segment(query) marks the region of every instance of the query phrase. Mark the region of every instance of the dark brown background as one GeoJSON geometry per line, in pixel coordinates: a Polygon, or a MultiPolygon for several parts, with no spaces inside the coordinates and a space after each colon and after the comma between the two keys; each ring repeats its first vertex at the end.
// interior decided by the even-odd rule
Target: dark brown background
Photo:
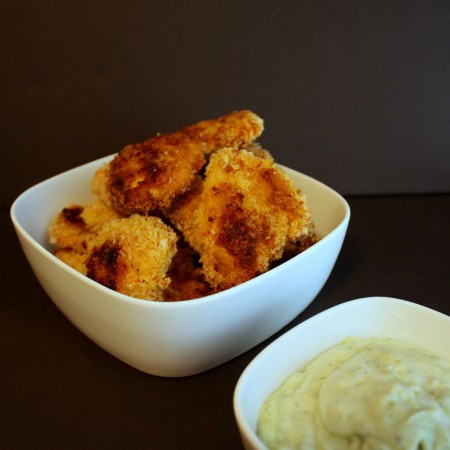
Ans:
{"type": "Polygon", "coordinates": [[[348,234],[333,274],[310,307],[276,336],[311,316],[344,301],[365,296],[382,295],[408,299],[450,315],[450,239],[450,3],[446,1],[332,1],[280,0],[244,1],[44,0],[0,0],[0,206],[1,290],[0,299],[0,448],[9,450],[48,449],[84,450],[191,449],[228,449],[241,448],[232,408],[232,392],[243,369],[275,336],[234,360],[200,375],[179,379],[165,379],[143,374],[114,359],[82,335],[59,313],[36,281],[22,253],[9,220],[10,203],[22,190],[52,175],[121,149],[124,145],[207,118],[215,117],[236,109],[250,108],[265,118],[266,130],[261,140],[279,162],[320,179],[346,196],[353,211],[348,234]]]}
{"type": "Polygon", "coordinates": [[[280,162],[318,178],[345,194],[449,192],[450,186],[450,3],[446,1],[321,1],[287,0],[240,1],[56,0],[1,0],[0,28],[1,86],[1,203],[7,204],[26,187],[58,172],[121,149],[126,144],[144,139],[157,132],[170,131],[201,119],[214,117],[236,109],[251,108],[266,120],[266,130],[261,140],[280,162]]]}

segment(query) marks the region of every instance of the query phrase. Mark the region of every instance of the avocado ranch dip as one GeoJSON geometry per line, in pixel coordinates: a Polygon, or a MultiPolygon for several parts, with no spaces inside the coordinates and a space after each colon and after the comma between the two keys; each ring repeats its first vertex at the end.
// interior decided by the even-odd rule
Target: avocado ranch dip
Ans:
{"type": "Polygon", "coordinates": [[[413,450],[450,450],[450,362],[427,351],[388,338],[358,339],[349,337],[339,344],[322,353],[301,370],[292,374],[264,403],[259,415],[257,433],[269,449],[335,450],[386,450],[390,449],[413,450]]]}

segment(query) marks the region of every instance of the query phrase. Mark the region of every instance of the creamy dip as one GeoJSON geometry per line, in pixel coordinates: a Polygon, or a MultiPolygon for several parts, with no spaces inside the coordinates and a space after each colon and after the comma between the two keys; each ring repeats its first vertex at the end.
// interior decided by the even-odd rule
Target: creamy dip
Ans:
{"type": "Polygon", "coordinates": [[[258,435],[270,449],[335,450],[387,450],[391,449],[412,450],[450,450],[450,362],[422,349],[416,348],[391,339],[366,339],[346,338],[343,342],[321,354],[304,368],[290,376],[279,389],[274,392],[264,404],[260,412],[258,423],[258,435]]]}

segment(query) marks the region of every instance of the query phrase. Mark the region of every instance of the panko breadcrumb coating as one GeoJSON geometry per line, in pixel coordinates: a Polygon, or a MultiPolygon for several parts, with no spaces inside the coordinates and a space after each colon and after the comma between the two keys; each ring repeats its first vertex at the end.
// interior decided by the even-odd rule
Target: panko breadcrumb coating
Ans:
{"type": "Polygon", "coordinates": [[[82,217],[82,213],[85,207],[75,204],[70,204],[59,212],[51,224],[49,230],[49,239],[51,244],[61,248],[69,248],[76,251],[83,252],[86,248],[86,242],[89,237],[89,233],[82,217]]]}
{"type": "Polygon", "coordinates": [[[141,143],[128,145],[116,155],[107,168],[99,174],[98,191],[105,198],[112,202],[116,209],[127,215],[137,213],[145,215],[163,211],[170,207],[175,198],[189,189],[197,174],[206,163],[205,156],[225,146],[237,147],[252,143],[263,131],[263,120],[250,111],[240,111],[231,113],[217,119],[202,121],[173,133],[157,135],[141,143]],[[105,175],[107,178],[107,193],[105,189],[105,175]]]}
{"type": "Polygon", "coordinates": [[[49,229],[49,235],[50,243],[56,247],[55,255],[64,262],[80,272],[86,275],[86,269],[84,265],[84,261],[86,257],[87,244],[93,237],[98,229],[105,223],[115,218],[121,217],[121,214],[100,200],[94,200],[84,206],[73,204],[67,206],[56,216],[49,229]]]}
{"type": "Polygon", "coordinates": [[[100,200],[95,200],[88,203],[84,208],[81,214],[83,220],[90,232],[95,232],[105,224],[105,223],[110,221],[110,220],[123,217],[119,212],[109,205],[104,202],[100,200]]]}
{"type": "Polygon", "coordinates": [[[281,257],[287,243],[296,241],[311,234],[312,226],[310,211],[300,190],[296,188],[286,175],[268,158],[260,158],[245,150],[223,149],[212,155],[203,182],[198,182],[194,190],[181,199],[168,216],[181,232],[186,240],[199,254],[206,280],[216,289],[226,289],[248,280],[268,270],[270,263],[281,257]]]}
{"type": "Polygon", "coordinates": [[[276,267],[293,258],[301,253],[306,250],[313,245],[318,241],[317,237],[314,233],[314,229],[311,229],[310,234],[302,236],[295,242],[288,242],[285,246],[281,258],[276,260],[270,265],[270,269],[276,267]]]}
{"type": "Polygon", "coordinates": [[[103,202],[98,200],[90,201],[86,206],[75,204],[71,204],[61,210],[50,225],[49,232],[50,243],[60,248],[76,250],[82,252],[86,250],[86,242],[91,238],[93,233],[106,222],[114,218],[122,217],[121,214],[103,202]]]}
{"type": "Polygon", "coordinates": [[[176,250],[177,237],[174,230],[157,217],[146,217],[138,215],[133,215],[126,218],[114,219],[105,223],[88,243],[86,264],[87,276],[109,288],[129,296],[142,299],[163,300],[163,291],[168,287],[170,280],[166,275],[176,250]]]}
{"type": "Polygon", "coordinates": [[[92,191],[95,196],[109,206],[113,208],[113,204],[109,188],[109,178],[110,180],[109,171],[109,162],[95,172],[94,176],[92,180],[92,191]]]}
{"type": "Polygon", "coordinates": [[[242,148],[254,142],[262,133],[264,129],[264,120],[252,111],[246,110],[232,112],[216,119],[204,120],[181,130],[175,133],[183,136],[190,141],[195,141],[201,148],[205,155],[209,155],[215,151],[225,147],[236,148],[242,148]]]}
{"type": "Polygon", "coordinates": [[[206,296],[240,284],[295,256],[316,242],[309,209],[302,194],[276,165],[271,154],[256,141],[264,129],[264,121],[250,110],[236,111],[216,119],[202,121],[169,134],[159,134],[141,143],[128,145],[109,162],[97,170],[92,180],[92,189],[95,199],[85,205],[72,204],[60,211],[49,228],[50,243],[55,247],[54,255],[81,273],[111,289],[136,298],[160,301],[182,301],[206,296]]]}

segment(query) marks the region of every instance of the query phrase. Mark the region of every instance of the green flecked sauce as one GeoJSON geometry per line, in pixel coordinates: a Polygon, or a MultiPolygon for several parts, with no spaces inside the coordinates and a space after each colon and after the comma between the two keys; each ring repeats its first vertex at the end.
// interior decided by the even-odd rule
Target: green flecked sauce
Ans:
{"type": "Polygon", "coordinates": [[[269,449],[286,450],[291,449],[316,450],[450,450],[450,362],[427,351],[390,339],[358,339],[350,337],[321,354],[300,371],[294,373],[267,400],[260,411],[257,433],[269,449]]]}

